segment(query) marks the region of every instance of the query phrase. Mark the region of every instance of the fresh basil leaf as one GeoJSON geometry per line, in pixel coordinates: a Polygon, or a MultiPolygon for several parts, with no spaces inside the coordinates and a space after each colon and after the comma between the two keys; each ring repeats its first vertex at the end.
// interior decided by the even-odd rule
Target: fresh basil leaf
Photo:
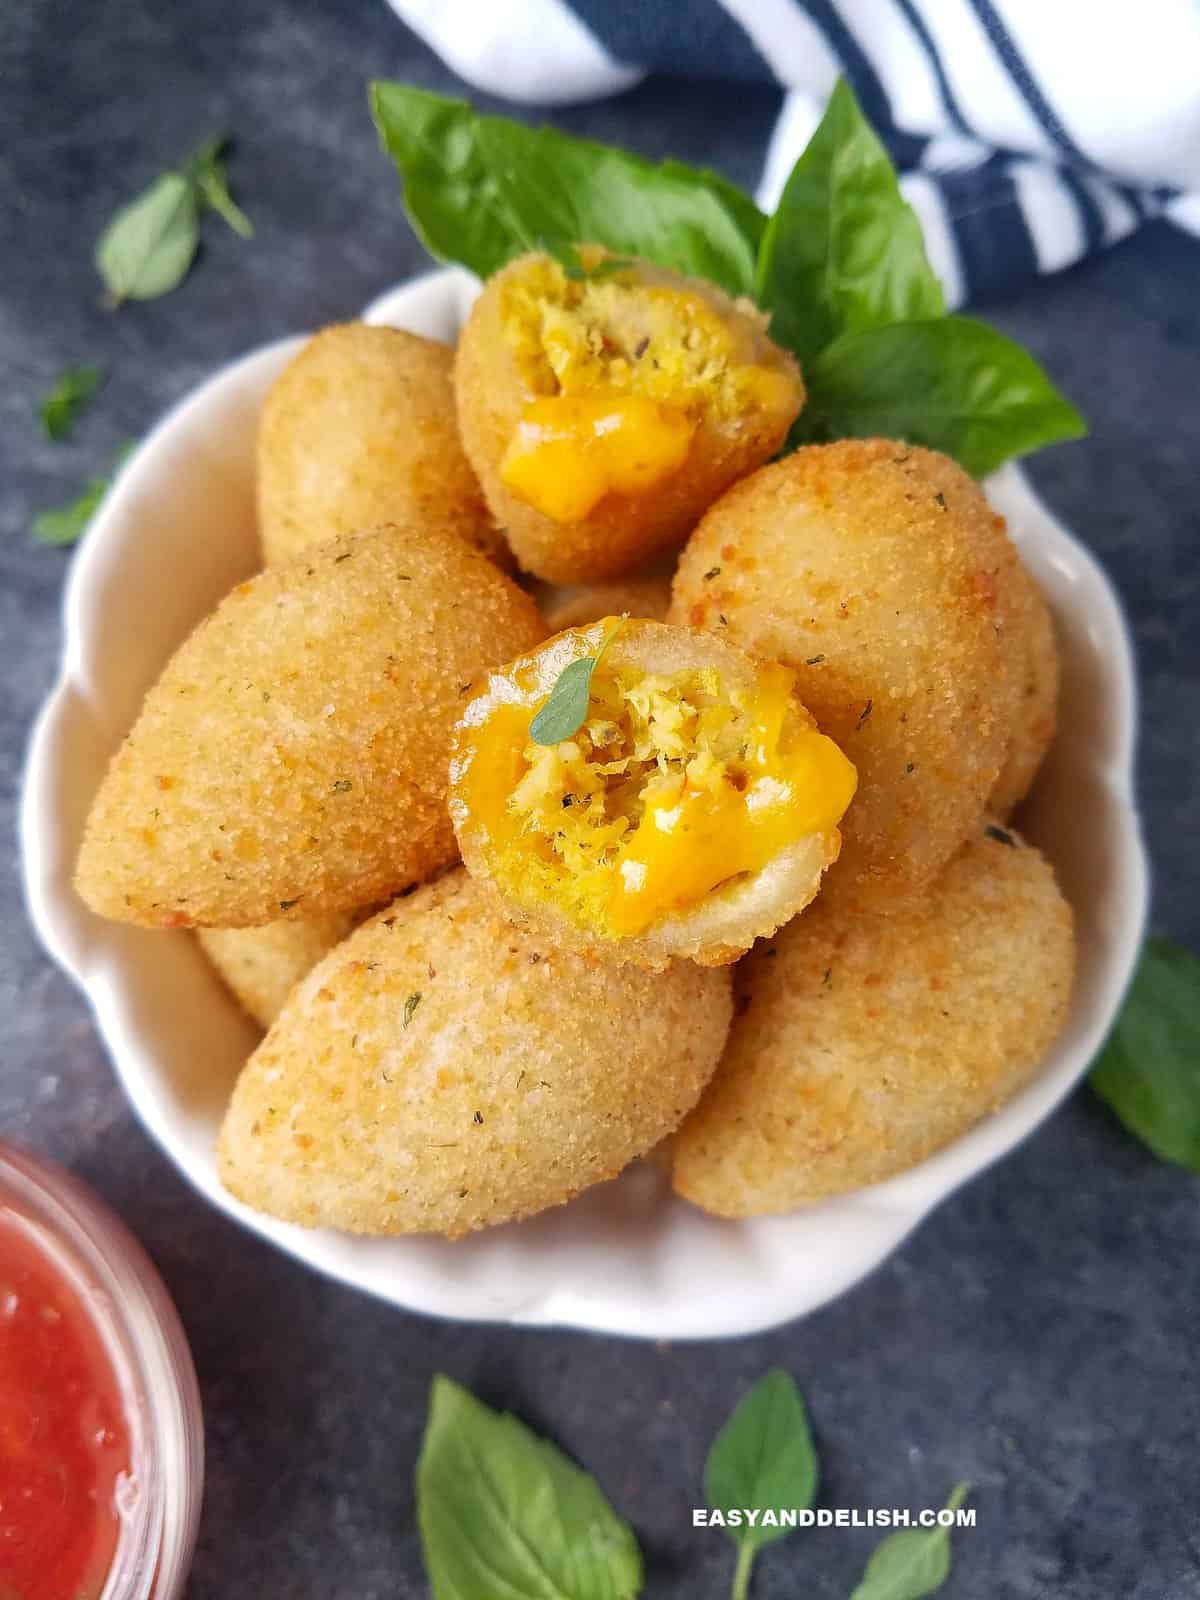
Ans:
{"type": "MultiPolygon", "coordinates": [[[[108,476],[97,476],[92,478],[81,493],[73,500],[62,506],[41,512],[33,520],[31,531],[34,540],[45,545],[64,546],[75,543],[85,531],[111,486],[112,479],[108,476]]],[[[123,446],[115,455],[113,468],[114,474],[134,447],[132,442],[123,446]]]]}
{"type": "Polygon", "coordinates": [[[941,285],[927,259],[920,222],[901,194],[892,160],[863,114],[846,79],[839,79],[816,131],[795,164],[761,242],[757,268],[758,301],[771,313],[771,336],[792,350],[804,365],[840,335],[899,322],[941,317],[946,309],[941,285]]]}
{"type": "Polygon", "coordinates": [[[478,117],[467,103],[396,83],[374,82],[369,90],[372,113],[381,141],[402,175],[405,206],[416,232],[435,259],[459,262],[484,279],[529,247],[500,197],[499,186],[483,159],[478,137],[478,117]]]}
{"type": "Polygon", "coordinates": [[[628,152],[596,142],[569,137],[549,127],[533,129],[506,119],[487,117],[479,120],[480,146],[508,211],[529,248],[542,248],[562,260],[580,243],[600,244],[619,255],[638,257],[685,274],[708,279],[735,295],[753,291],[755,245],[726,197],[729,186],[678,162],[658,166],[628,152]]]}
{"type": "Polygon", "coordinates": [[[1130,1131],[1161,1158],[1200,1173],[1200,959],[1164,938],[1147,940],[1134,979],[1105,1048],[1090,1072],[1090,1083],[1130,1131]]]}
{"type": "Polygon", "coordinates": [[[983,323],[959,315],[936,320],[898,324],[842,336],[822,352],[804,372],[809,398],[792,436],[799,441],[878,436],[905,440],[946,452],[975,476],[984,476],[1007,460],[1057,441],[1082,437],[1087,428],[1078,410],[1056,390],[1036,360],[1016,343],[983,323]]]}
{"type": "Polygon", "coordinates": [[[549,697],[531,721],[530,736],[535,743],[549,746],[573,737],[586,720],[594,671],[624,624],[624,616],[608,632],[595,655],[577,659],[564,668],[555,683],[549,697]]]}
{"type": "MultiPolygon", "coordinates": [[[[791,1376],[776,1369],[760,1379],[740,1402],[713,1443],[706,1462],[704,1484],[709,1506],[727,1515],[732,1510],[774,1511],[808,1508],[815,1497],[818,1478],[817,1460],[802,1398],[791,1376]]],[[[726,1530],[739,1548],[732,1600],[744,1600],[754,1559],[760,1547],[785,1536],[789,1528],[773,1525],[750,1527],[744,1524],[726,1530]]]]}
{"type": "MultiPolygon", "coordinates": [[[[933,1593],[945,1583],[951,1568],[949,1528],[939,1526],[932,1528],[903,1529],[884,1539],[870,1558],[862,1579],[852,1593],[851,1600],[920,1600],[933,1593]]],[[[946,1509],[953,1511],[960,1507],[970,1490],[970,1485],[964,1482],[956,1486],[949,1498],[946,1509]]]]}
{"type": "Polygon", "coordinates": [[[179,172],[167,172],[158,177],[140,196],[119,210],[99,239],[94,260],[116,306],[126,299],[149,300],[172,290],[183,279],[193,259],[199,239],[195,185],[179,172]]]}
{"type": "Polygon", "coordinates": [[[85,411],[104,381],[104,372],[99,366],[90,365],[67,369],[58,378],[39,406],[39,414],[48,437],[55,442],[67,438],[78,417],[85,411]]]}
{"type": "Polygon", "coordinates": [[[418,1521],[433,1600],[553,1600],[625,1600],[640,1593],[643,1577],[640,1553],[632,1530],[614,1513],[594,1480],[511,1415],[495,1413],[450,1379],[434,1378],[429,1416],[416,1475],[418,1521]]]}
{"type": "Polygon", "coordinates": [[[233,199],[229,191],[223,151],[229,143],[228,135],[220,134],[211,137],[200,146],[188,164],[187,175],[195,185],[198,194],[203,203],[218,214],[234,232],[243,238],[250,239],[254,234],[253,224],[233,199]]]}
{"type": "Polygon", "coordinates": [[[525,250],[544,249],[576,271],[575,245],[600,244],[619,255],[640,257],[682,272],[707,278],[736,294],[752,290],[755,254],[766,221],[750,199],[718,175],[670,159],[658,165],[617,148],[568,136],[550,128],[532,129],[508,119],[478,116],[467,103],[386,82],[371,87],[372,111],[383,143],[403,177],[406,208],[421,238],[436,258],[457,261],[485,278],[525,250]]]}

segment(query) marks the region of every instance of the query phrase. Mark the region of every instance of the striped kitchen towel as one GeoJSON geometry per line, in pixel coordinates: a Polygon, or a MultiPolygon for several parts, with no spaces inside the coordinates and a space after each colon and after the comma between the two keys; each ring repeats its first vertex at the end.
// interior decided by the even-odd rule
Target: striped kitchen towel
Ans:
{"type": "Polygon", "coordinates": [[[712,98],[712,79],[777,86],[781,108],[767,151],[757,198],[769,210],[817,121],[839,72],[846,75],[901,172],[904,191],[921,218],[930,256],[953,306],[1008,295],[1034,274],[1059,270],[1159,215],[1200,233],[1200,0],[915,0],[389,0],[397,12],[468,84],[516,101],[547,106],[619,93],[653,71],[706,80],[696,92],[712,98]]]}

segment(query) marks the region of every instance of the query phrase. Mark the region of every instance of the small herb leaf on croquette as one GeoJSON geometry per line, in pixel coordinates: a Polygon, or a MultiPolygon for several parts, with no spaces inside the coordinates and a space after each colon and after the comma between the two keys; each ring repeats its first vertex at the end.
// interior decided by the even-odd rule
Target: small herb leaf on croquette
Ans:
{"type": "Polygon", "coordinates": [[[430,1410],[416,1476],[417,1514],[425,1561],[435,1600],[462,1600],[463,1596],[496,1594],[540,1600],[551,1595],[571,1600],[631,1600],[643,1587],[642,1559],[633,1531],[612,1509],[596,1482],[548,1441],[539,1438],[513,1416],[495,1412],[440,1374],[433,1381],[430,1410]]]}
{"type": "Polygon", "coordinates": [[[1200,1173],[1200,959],[1168,940],[1153,937],[1146,942],[1132,985],[1105,1048],[1092,1069],[1089,1081],[1126,1127],[1161,1158],[1200,1173]]]}
{"type": "Polygon", "coordinates": [[[717,174],[672,160],[657,164],[618,148],[571,137],[549,128],[532,129],[504,118],[478,116],[467,103],[394,83],[378,82],[371,86],[371,108],[382,142],[402,175],[406,210],[433,256],[459,262],[485,278],[530,248],[545,248],[570,272],[579,272],[578,244],[599,244],[620,255],[642,257],[676,270],[710,279],[734,294],[752,292],[755,256],[766,220],[748,196],[717,174]]]}
{"type": "Polygon", "coordinates": [[[574,736],[586,719],[590,698],[593,675],[603,656],[621,629],[625,620],[622,616],[608,632],[596,654],[573,661],[561,673],[548,698],[530,723],[530,736],[535,743],[549,747],[574,736]]]}
{"type": "Polygon", "coordinates": [[[789,1529],[780,1523],[779,1513],[811,1507],[817,1487],[818,1467],[803,1400],[792,1377],[776,1369],[764,1375],[741,1400],[711,1446],[705,1467],[704,1484],[706,1497],[713,1510],[726,1514],[736,1509],[776,1513],[770,1524],[758,1519],[752,1527],[743,1520],[726,1527],[739,1552],[732,1593],[735,1600],[744,1600],[756,1552],[763,1546],[785,1536],[789,1529]]]}
{"type": "Polygon", "coordinates": [[[1007,461],[1058,441],[1083,437],[1088,429],[1079,411],[1057,391],[1039,364],[1018,344],[984,323],[960,315],[869,329],[840,336],[805,369],[810,402],[792,431],[793,442],[880,436],[902,439],[947,453],[975,477],[983,477],[1007,461]]]}
{"type": "Polygon", "coordinates": [[[404,1003],[402,1021],[403,1028],[408,1028],[422,999],[422,992],[416,991],[408,995],[404,1003]]]}
{"type": "Polygon", "coordinates": [[[844,79],[838,80],[817,130],[796,162],[762,240],[757,265],[757,299],[772,314],[772,334],[806,364],[839,334],[911,320],[941,317],[945,309],[943,289],[926,256],[920,223],[901,193],[892,162],[844,79]]]}

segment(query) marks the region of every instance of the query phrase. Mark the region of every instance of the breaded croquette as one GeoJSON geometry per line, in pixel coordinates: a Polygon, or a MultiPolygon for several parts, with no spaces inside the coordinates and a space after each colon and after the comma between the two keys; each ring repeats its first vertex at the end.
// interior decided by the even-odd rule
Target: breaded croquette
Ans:
{"type": "Polygon", "coordinates": [[[465,451],[522,567],[557,584],[595,582],[625,575],[681,543],[706,507],[729,485],[776,453],[802,406],[804,390],[795,362],[766,336],[766,318],[747,301],[733,301],[714,286],[642,262],[620,267],[594,251],[584,253],[595,272],[573,278],[545,254],[520,257],[487,282],[461,333],[455,375],[459,422],[465,451]]]}
{"type": "Polygon", "coordinates": [[[1019,697],[1012,735],[1005,761],[987,804],[990,812],[1003,819],[1009,816],[1030,792],[1056,731],[1060,668],[1053,618],[1039,586],[1021,562],[1017,598],[1020,619],[1019,632],[1025,642],[1024,670],[1019,679],[1019,697]]]}
{"type": "Polygon", "coordinates": [[[653,969],[681,956],[707,964],[728,962],[800,911],[812,898],[839,848],[838,824],[855,790],[854,768],[791,692],[795,674],[785,667],[757,662],[721,638],[655,622],[613,618],[568,631],[488,677],[461,715],[451,767],[450,807],[467,869],[493,883],[509,904],[551,934],[653,969]],[[560,680],[568,685],[589,660],[595,662],[573,728],[542,732],[542,713],[560,680]]]}
{"type": "Polygon", "coordinates": [[[84,900],[101,915],[151,926],[251,926],[378,904],[452,861],[457,853],[444,797],[453,725],[473,685],[493,666],[540,640],[545,630],[533,602],[480,553],[450,535],[412,528],[401,538],[391,529],[337,539],[239,585],[173,655],[110,767],[89,811],[75,882],[84,900]]]}
{"type": "Polygon", "coordinates": [[[729,975],[683,963],[656,977],[568,952],[509,923],[492,892],[459,869],[375,915],[321,963],[298,988],[240,1077],[219,1141],[220,1176],[236,1197],[279,1218],[373,1234],[439,1232],[454,1236],[557,1206],[651,1149],[692,1108],[719,1058],[730,1019],[729,975]]]}
{"type": "Polygon", "coordinates": [[[324,328],[311,339],[277,379],[267,396],[258,431],[258,508],[264,563],[274,565],[330,538],[390,523],[425,526],[459,535],[497,559],[509,560],[506,546],[491,517],[459,440],[455,411],[452,348],[405,331],[358,322],[324,328]]]}
{"type": "Polygon", "coordinates": [[[928,885],[980,819],[1012,742],[1026,645],[1021,626],[1022,570],[1001,518],[993,515],[976,483],[945,455],[884,440],[848,441],[802,449],[738,484],[707,513],[687,545],[674,581],[670,621],[714,630],[764,658],[784,662],[797,673],[797,695],[859,770],[860,789],[845,824],[843,852],[824,892],[851,896],[862,909],[886,908],[928,885]]]}
{"type": "Polygon", "coordinates": [[[624,614],[634,618],[663,621],[670,603],[671,579],[665,576],[628,579],[623,582],[590,586],[558,592],[551,603],[542,602],[543,614],[551,633],[599,621],[608,616],[624,614]]]}
{"type": "Polygon", "coordinates": [[[356,920],[352,913],[331,913],[306,919],[277,921],[257,928],[202,928],[196,931],[201,947],[227,986],[245,1011],[265,1029],[271,1025],[295,984],[311,970],[313,966],[349,933],[356,920]]]}
{"type": "Polygon", "coordinates": [[[718,1074],[673,1143],[675,1190],[707,1211],[731,1218],[779,1212],[880,1181],[913,1166],[1004,1102],[1031,1077],[1066,1021],[1074,964],[1072,916],[1043,857],[1012,833],[993,824],[981,827],[919,902],[888,916],[862,916],[826,897],[741,963],[735,973],[735,1019],[718,1074]]]}

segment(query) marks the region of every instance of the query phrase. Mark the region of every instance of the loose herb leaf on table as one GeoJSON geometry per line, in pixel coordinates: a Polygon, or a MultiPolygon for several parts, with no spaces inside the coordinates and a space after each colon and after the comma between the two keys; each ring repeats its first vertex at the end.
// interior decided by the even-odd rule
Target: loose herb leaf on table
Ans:
{"type": "Polygon", "coordinates": [[[67,438],[75,423],[87,408],[104,381],[103,369],[93,364],[65,369],[39,405],[39,414],[47,436],[57,442],[67,438]]]}
{"type": "MultiPolygon", "coordinates": [[[[862,1579],[851,1595],[851,1600],[920,1600],[933,1593],[945,1583],[951,1568],[949,1529],[943,1525],[932,1528],[903,1529],[884,1539],[870,1558],[862,1579]]],[[[970,1485],[964,1482],[956,1486],[948,1499],[946,1509],[955,1512],[962,1504],[970,1490],[970,1485]]]]}
{"type": "Polygon", "coordinates": [[[1090,1072],[1090,1084],[1129,1129],[1161,1158],[1200,1172],[1200,959],[1166,939],[1153,938],[1146,941],[1135,977],[1105,1048],[1090,1072]]]}
{"type": "Polygon", "coordinates": [[[230,228],[241,237],[248,239],[254,236],[253,224],[233,199],[229,191],[224,152],[229,142],[228,135],[220,134],[211,137],[200,146],[189,162],[186,174],[195,185],[200,200],[210,209],[220,215],[230,228]]]}
{"type": "MultiPolygon", "coordinates": [[[[779,1511],[808,1508],[815,1497],[818,1475],[817,1460],[802,1398],[791,1376],[779,1370],[769,1372],[743,1397],[711,1447],[705,1469],[705,1495],[712,1509],[725,1513],[735,1510],[779,1511]]],[[[759,1523],[752,1527],[742,1523],[726,1530],[739,1548],[732,1592],[733,1600],[745,1600],[755,1555],[762,1546],[787,1535],[789,1528],[759,1523]]]]}
{"type": "Polygon", "coordinates": [[[192,262],[199,241],[196,187],[181,173],[172,171],[161,174],[144,192],[119,210],[101,236],[96,249],[96,264],[115,307],[127,299],[146,300],[165,294],[181,282],[192,262]]]}
{"type": "Polygon", "coordinates": [[[554,1595],[576,1600],[626,1600],[640,1593],[643,1579],[641,1555],[631,1529],[612,1510],[595,1480],[512,1416],[494,1412],[448,1378],[434,1379],[429,1416],[417,1470],[417,1512],[425,1560],[434,1600],[458,1600],[502,1594],[512,1600],[545,1600],[554,1595]]]}
{"type": "MultiPolygon", "coordinates": [[[[45,510],[34,518],[31,531],[34,540],[45,545],[64,546],[75,543],[83,534],[105,497],[112,484],[112,475],[99,475],[92,478],[75,499],[59,507],[45,510]]],[[[116,455],[112,469],[113,475],[134,447],[132,443],[127,443],[116,455]]]]}

